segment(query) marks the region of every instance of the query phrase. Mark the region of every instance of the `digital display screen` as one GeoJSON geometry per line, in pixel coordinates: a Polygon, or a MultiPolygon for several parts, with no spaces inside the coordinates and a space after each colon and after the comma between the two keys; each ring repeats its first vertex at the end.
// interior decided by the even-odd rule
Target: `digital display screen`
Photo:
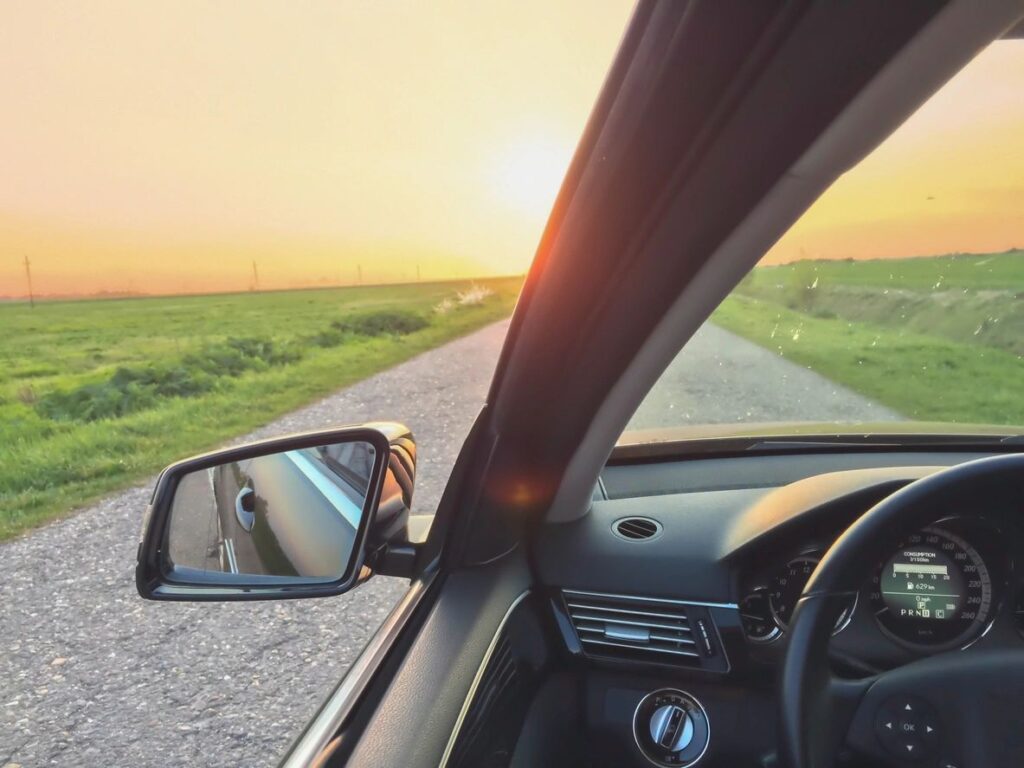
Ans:
{"type": "Polygon", "coordinates": [[[948,555],[936,548],[927,545],[902,548],[884,567],[881,576],[880,585],[883,602],[894,617],[904,619],[947,621],[956,618],[964,598],[965,587],[961,570],[948,555]]]}

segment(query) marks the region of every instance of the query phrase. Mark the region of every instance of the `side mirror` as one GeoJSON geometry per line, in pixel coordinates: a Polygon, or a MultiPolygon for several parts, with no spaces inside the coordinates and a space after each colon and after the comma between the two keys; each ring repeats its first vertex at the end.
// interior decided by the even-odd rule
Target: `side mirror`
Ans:
{"type": "Polygon", "coordinates": [[[345,592],[372,573],[367,564],[390,543],[404,544],[415,475],[415,444],[407,428],[396,424],[377,424],[273,439],[207,454],[172,464],[159,477],[147,514],[135,574],[140,596],[156,600],[245,600],[326,596],[345,592]]]}

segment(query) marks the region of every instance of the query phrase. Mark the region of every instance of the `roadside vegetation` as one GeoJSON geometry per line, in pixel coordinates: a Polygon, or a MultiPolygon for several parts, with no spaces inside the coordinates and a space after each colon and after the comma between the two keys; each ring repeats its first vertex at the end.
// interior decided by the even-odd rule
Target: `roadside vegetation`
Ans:
{"type": "Polygon", "coordinates": [[[31,310],[26,303],[0,305],[0,482],[0,541],[140,480],[171,461],[216,446],[296,408],[509,314],[522,283],[520,277],[474,281],[222,295],[41,303],[31,310]]]}
{"type": "Polygon", "coordinates": [[[1024,426],[1024,251],[1016,250],[998,254],[958,255],[891,260],[852,261],[802,261],[787,265],[755,267],[713,316],[714,322],[891,408],[910,419],[1024,426]]]}

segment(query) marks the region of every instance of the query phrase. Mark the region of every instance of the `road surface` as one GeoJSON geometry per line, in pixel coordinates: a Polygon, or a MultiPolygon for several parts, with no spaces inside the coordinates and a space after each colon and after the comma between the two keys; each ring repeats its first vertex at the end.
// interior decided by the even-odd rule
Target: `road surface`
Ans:
{"type": "Polygon", "coordinates": [[[628,429],[645,429],[688,424],[778,422],[782,421],[843,422],[900,420],[900,416],[807,369],[786,361],[774,352],[754,344],[716,326],[706,324],[669,366],[632,418],[628,429]]]}
{"type": "MultiPolygon", "coordinates": [[[[0,548],[0,766],[273,766],[347,668],[405,588],[399,580],[376,578],[351,594],[333,599],[241,604],[158,604],[141,601],[134,590],[133,569],[141,517],[152,485],[147,482],[0,548]]],[[[415,509],[424,513],[436,505],[460,445],[484,399],[507,325],[504,321],[407,362],[280,419],[247,437],[251,439],[366,420],[393,419],[410,424],[420,444],[415,509]]],[[[718,328],[704,328],[636,416],[635,426],[721,421],[868,419],[895,417],[890,412],[718,328]]]]}

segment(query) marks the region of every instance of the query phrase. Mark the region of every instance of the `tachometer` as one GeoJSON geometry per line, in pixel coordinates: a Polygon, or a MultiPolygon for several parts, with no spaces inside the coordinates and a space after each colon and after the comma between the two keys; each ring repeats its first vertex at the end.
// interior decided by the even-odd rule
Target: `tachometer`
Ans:
{"type": "Polygon", "coordinates": [[[901,542],[892,556],[879,567],[872,582],[872,603],[879,625],[896,639],[914,645],[941,646],[958,646],[969,642],[981,634],[990,617],[992,608],[992,580],[988,567],[978,551],[965,540],[941,528],[927,528],[901,542]]]}
{"type": "MultiPolygon", "coordinates": [[[[808,553],[792,560],[774,577],[768,597],[771,610],[780,626],[787,628],[798,600],[820,560],[820,555],[808,553]]],[[[856,605],[856,597],[853,597],[836,620],[834,634],[839,632],[848,624],[856,605]]]]}

